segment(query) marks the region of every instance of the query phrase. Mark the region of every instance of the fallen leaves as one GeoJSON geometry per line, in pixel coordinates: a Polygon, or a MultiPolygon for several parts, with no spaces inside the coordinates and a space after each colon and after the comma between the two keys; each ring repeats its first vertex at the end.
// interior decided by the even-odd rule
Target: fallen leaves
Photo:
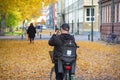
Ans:
{"type": "Polygon", "coordinates": [[[88,76],[90,80],[90,77],[92,77],[96,79],[96,78],[101,79],[99,80],[104,80],[105,76],[108,77],[115,79],[113,80],[118,80],[120,77],[120,71],[119,73],[120,69],[120,45],[104,45],[99,43],[93,42],[94,43],[88,42],[79,42],[78,44],[82,45],[81,46],[79,51],[81,51],[81,54],[78,54],[78,60],[77,64],[79,67],[81,71],[79,72],[83,73],[80,75],[88,76]],[[102,79],[101,78],[102,76],[102,79]]]}
{"type": "MultiPolygon", "coordinates": [[[[29,41],[15,40],[0,40],[0,80],[9,80],[7,79],[16,80],[41,80],[48,80],[49,78],[50,69],[53,67],[49,54],[49,51],[52,51],[53,49],[54,48],[49,46],[47,41],[39,40],[41,41],[35,41],[35,43],[34,44],[30,44],[29,41]]],[[[77,51],[78,56],[77,59],[76,78],[79,80],[81,78],[83,78],[85,80],[96,79],[103,80],[108,79],[119,80],[120,76],[120,45],[105,45],[95,42],[77,42],[77,43],[80,47],[77,51]]]]}

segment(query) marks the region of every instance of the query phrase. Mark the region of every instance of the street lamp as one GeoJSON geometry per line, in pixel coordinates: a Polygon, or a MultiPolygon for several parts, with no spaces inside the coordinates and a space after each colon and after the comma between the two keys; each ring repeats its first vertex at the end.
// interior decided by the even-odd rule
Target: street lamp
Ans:
{"type": "Polygon", "coordinates": [[[112,0],[112,33],[114,33],[114,0],[112,0]]]}
{"type": "Polygon", "coordinates": [[[102,37],[102,0],[100,0],[99,5],[100,3],[100,40],[102,37]]]}
{"type": "Polygon", "coordinates": [[[91,41],[93,41],[93,0],[92,1],[92,3],[91,14],[92,12],[91,17],[91,41]]]}

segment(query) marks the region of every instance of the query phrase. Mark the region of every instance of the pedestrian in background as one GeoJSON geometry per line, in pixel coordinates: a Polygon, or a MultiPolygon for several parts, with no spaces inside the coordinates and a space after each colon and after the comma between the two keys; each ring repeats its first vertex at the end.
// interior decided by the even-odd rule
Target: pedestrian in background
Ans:
{"type": "Polygon", "coordinates": [[[33,24],[34,23],[30,23],[30,26],[28,28],[27,33],[30,40],[30,43],[34,43],[34,41],[36,30],[33,24]]]}

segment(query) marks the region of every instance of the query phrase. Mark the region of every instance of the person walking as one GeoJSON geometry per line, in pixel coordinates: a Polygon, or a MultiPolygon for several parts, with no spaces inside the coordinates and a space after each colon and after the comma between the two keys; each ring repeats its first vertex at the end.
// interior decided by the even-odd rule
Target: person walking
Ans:
{"type": "Polygon", "coordinates": [[[68,40],[72,40],[76,45],[75,41],[74,36],[70,35],[69,32],[70,27],[69,26],[67,23],[64,23],[60,28],[60,30],[56,31],[55,34],[54,33],[48,42],[48,43],[50,46],[54,46],[53,54],[54,64],[55,68],[56,80],[63,80],[64,74],[65,73],[60,73],[59,70],[58,66],[59,68],[58,63],[59,65],[58,60],[59,56],[61,51],[62,51],[61,47],[62,47],[64,41],[68,40]]]}
{"type": "Polygon", "coordinates": [[[35,27],[34,27],[33,23],[30,23],[30,26],[28,28],[27,33],[30,40],[30,43],[34,43],[34,39],[36,31],[35,27]]]}

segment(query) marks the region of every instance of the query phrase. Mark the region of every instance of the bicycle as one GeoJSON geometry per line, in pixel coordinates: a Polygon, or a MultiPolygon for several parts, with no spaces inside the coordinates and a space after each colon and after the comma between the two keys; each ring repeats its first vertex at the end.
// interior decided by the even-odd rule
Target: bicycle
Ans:
{"type": "Polygon", "coordinates": [[[110,33],[107,37],[107,38],[106,42],[109,43],[114,43],[116,38],[117,38],[116,34],[112,33],[110,33]]]}
{"type": "MultiPolygon", "coordinates": [[[[68,61],[69,62],[63,61],[62,60],[63,64],[64,72],[64,76],[63,80],[73,80],[75,79],[71,76],[72,62],[74,61],[74,57],[71,56],[71,58],[73,58],[70,62],[68,61]]],[[[55,77],[55,67],[52,67],[50,74],[50,80],[56,80],[55,77]]],[[[52,62],[54,62],[53,59],[53,52],[51,51],[49,51],[52,62]]],[[[76,47],[79,48],[79,46],[76,47]]]]}
{"type": "Polygon", "coordinates": [[[50,72],[50,80],[56,80],[55,77],[55,67],[53,66],[50,72]]]}
{"type": "MultiPolygon", "coordinates": [[[[64,71],[65,69],[64,73],[65,71],[64,75],[64,79],[62,80],[74,80],[72,76],[71,77],[71,73],[70,69],[71,71],[71,67],[70,63],[66,63],[64,66],[64,71]]],[[[55,77],[55,67],[52,67],[50,74],[50,80],[56,80],[55,77]]]]}

